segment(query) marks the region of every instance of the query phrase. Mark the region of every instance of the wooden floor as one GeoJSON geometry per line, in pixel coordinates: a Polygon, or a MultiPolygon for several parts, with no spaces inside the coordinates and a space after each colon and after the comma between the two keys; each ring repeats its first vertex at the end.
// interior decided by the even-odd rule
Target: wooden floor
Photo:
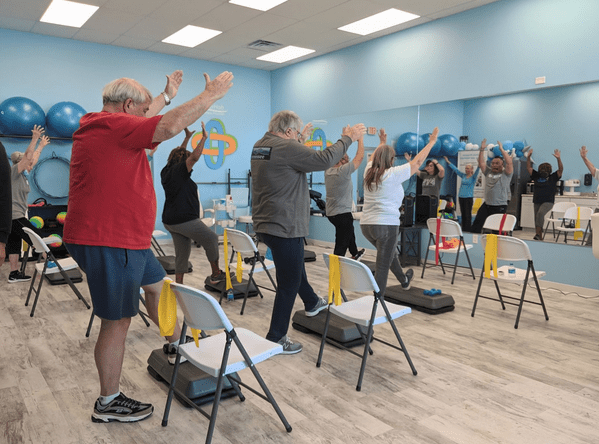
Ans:
{"type": "MultiPolygon", "coordinates": [[[[519,329],[513,329],[516,307],[502,311],[496,302],[481,300],[474,318],[470,314],[477,283],[463,273],[457,276],[455,286],[436,269],[429,269],[423,282],[417,269],[415,285],[428,289],[441,288],[456,300],[455,311],[433,316],[415,311],[399,320],[397,324],[419,374],[413,376],[402,354],[379,343],[373,343],[375,353],[369,360],[361,393],[355,391],[360,360],[346,352],[327,346],[322,368],[315,368],[319,338],[290,329],[291,338],[304,344],[304,350],[297,355],[278,356],[258,366],[294,430],[288,435],[269,405],[249,392],[245,404],[233,399],[222,401],[213,443],[425,443],[444,444],[467,443],[570,444],[599,442],[599,330],[597,323],[599,300],[545,289],[544,295],[550,319],[546,322],[539,307],[530,305],[524,307],[519,329]]],[[[0,350],[0,443],[155,443],[204,442],[208,422],[204,417],[174,401],[168,428],[161,427],[167,388],[148,375],[146,360],[153,349],[163,346],[157,327],[146,328],[140,318],[134,319],[129,332],[121,388],[129,396],[155,405],[154,416],[135,424],[97,424],[90,421],[92,406],[100,391],[92,352],[100,324],[96,321],[90,339],[84,336],[90,313],[67,286],[52,286],[45,283],[35,317],[31,318],[24,304],[29,284],[7,284],[8,267],[6,263],[0,270],[0,332],[4,342],[0,350]]],[[[233,324],[266,335],[274,294],[265,290],[265,299],[250,298],[244,316],[239,315],[241,300],[223,305],[233,324]]],[[[311,284],[321,296],[327,295],[328,275],[321,257],[322,247],[310,246],[320,256],[316,262],[306,264],[311,284]]],[[[187,275],[185,283],[201,288],[209,267],[202,249],[192,248],[193,273],[187,275]]],[[[379,336],[392,341],[389,326],[378,327],[379,336]]],[[[253,382],[253,376],[245,369],[240,375],[245,382],[253,382]]],[[[89,291],[84,283],[77,285],[89,300],[89,291]]],[[[262,273],[256,277],[259,284],[269,283],[262,273]]],[[[518,295],[521,288],[514,285],[510,294],[518,295]]],[[[487,282],[484,287],[491,294],[494,288],[487,282]]],[[[298,298],[295,309],[303,309],[298,298]]]]}

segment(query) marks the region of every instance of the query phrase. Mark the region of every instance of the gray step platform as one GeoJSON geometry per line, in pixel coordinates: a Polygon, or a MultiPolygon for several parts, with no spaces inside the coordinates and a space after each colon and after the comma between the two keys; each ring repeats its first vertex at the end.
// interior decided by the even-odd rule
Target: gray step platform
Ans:
{"type": "MultiPolygon", "coordinates": [[[[210,376],[188,362],[180,364],[175,386],[176,388],[175,395],[184,406],[189,407],[181,398],[177,391],[184,394],[188,398],[197,405],[202,405],[213,402],[216,389],[217,379],[210,376]]],[[[160,349],[153,350],[147,361],[148,365],[147,369],[151,376],[157,380],[165,383],[168,389],[172,376],[174,366],[168,363],[167,355],[160,349]]],[[[225,379],[221,399],[237,396],[229,382],[225,379]]],[[[240,379],[238,373],[232,373],[233,378],[240,379]]]]}
{"type": "MultiPolygon", "coordinates": [[[[346,347],[350,347],[365,344],[355,324],[340,318],[332,314],[327,334],[327,338],[340,343],[346,347]]],[[[327,312],[326,310],[321,311],[317,316],[311,317],[306,317],[305,310],[295,311],[292,320],[292,326],[297,330],[306,333],[312,333],[321,336],[324,330],[327,312]]]]}
{"type": "MultiPolygon", "coordinates": [[[[61,273],[57,272],[56,273],[46,274],[45,276],[48,281],[51,285],[58,285],[67,284],[66,280],[61,273]]],[[[66,270],[65,272],[70,279],[74,283],[79,283],[83,281],[83,277],[81,272],[79,268],[73,268],[75,269],[66,270]]]]}
{"type": "MultiPolygon", "coordinates": [[[[440,314],[454,310],[455,306],[455,301],[451,295],[444,293],[432,296],[428,296],[423,293],[425,289],[413,286],[410,290],[403,290],[400,284],[392,286],[387,286],[385,293],[385,300],[394,303],[411,307],[415,310],[431,314],[440,314]]],[[[369,261],[362,261],[365,265],[369,267],[374,275],[375,262],[369,261]]]]}
{"type": "MultiPolygon", "coordinates": [[[[242,283],[238,283],[236,277],[232,277],[231,282],[233,287],[234,295],[234,299],[243,299],[245,290],[248,282],[246,279],[242,279],[242,283]]],[[[205,280],[204,285],[206,290],[217,293],[222,294],[226,293],[226,282],[222,281],[215,284],[210,284],[210,275],[205,280]]],[[[253,282],[249,286],[248,294],[248,298],[257,296],[259,294],[257,289],[253,282]]]]}
{"type": "MultiPolygon", "coordinates": [[[[169,255],[164,256],[158,256],[156,257],[159,262],[162,266],[167,274],[175,274],[175,256],[169,255]]],[[[194,266],[188,261],[188,268],[187,273],[192,272],[194,266]]]]}

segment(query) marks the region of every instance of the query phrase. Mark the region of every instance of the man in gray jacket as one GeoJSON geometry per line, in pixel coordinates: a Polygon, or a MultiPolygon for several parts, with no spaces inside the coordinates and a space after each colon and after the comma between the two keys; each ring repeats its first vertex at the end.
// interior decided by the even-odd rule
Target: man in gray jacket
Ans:
{"type": "Polygon", "coordinates": [[[277,288],[269,330],[265,338],[283,345],[285,355],[302,351],[301,344],[293,342],[286,336],[295,299],[298,292],[304,304],[307,316],[315,316],[327,306],[327,301],[317,296],[308,282],[304,264],[304,238],[308,235],[310,198],[306,173],[326,170],[339,162],[351,144],[367,132],[363,123],[344,128],[342,136],[336,143],[321,151],[304,146],[312,127],[310,123],[302,129],[302,122],[298,115],[291,111],[280,111],[273,116],[269,124],[268,132],[254,145],[251,162],[252,186],[252,214],[254,229],[260,240],[270,248],[276,268],[277,288]]]}

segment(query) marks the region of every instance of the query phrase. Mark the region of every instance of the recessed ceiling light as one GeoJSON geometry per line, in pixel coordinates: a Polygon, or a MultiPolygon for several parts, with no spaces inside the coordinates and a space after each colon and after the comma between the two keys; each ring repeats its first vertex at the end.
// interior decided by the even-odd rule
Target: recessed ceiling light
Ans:
{"type": "Polygon", "coordinates": [[[395,26],[420,17],[420,16],[393,8],[382,12],[347,25],[346,25],[337,29],[361,35],[366,35],[385,29],[395,26]]]}
{"type": "Polygon", "coordinates": [[[229,3],[250,8],[262,11],[266,11],[275,7],[287,1],[288,0],[230,0],[229,3]]]}
{"type": "Polygon", "coordinates": [[[188,47],[192,48],[222,33],[222,31],[213,30],[192,25],[188,25],[170,36],[162,40],[162,42],[172,44],[188,47]]]}
{"type": "Polygon", "coordinates": [[[311,53],[315,52],[315,50],[309,49],[293,46],[289,46],[256,58],[257,60],[266,61],[276,63],[281,63],[298,58],[311,53]]]}
{"type": "Polygon", "coordinates": [[[53,0],[40,20],[42,22],[80,28],[99,8],[98,6],[89,5],[65,0],[53,0]]]}

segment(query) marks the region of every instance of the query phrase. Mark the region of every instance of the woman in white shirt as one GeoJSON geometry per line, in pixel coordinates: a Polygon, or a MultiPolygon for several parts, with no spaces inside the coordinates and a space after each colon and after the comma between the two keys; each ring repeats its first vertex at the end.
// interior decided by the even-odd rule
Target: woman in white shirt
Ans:
{"type": "Polygon", "coordinates": [[[364,199],[363,214],[360,222],[362,233],[370,243],[376,247],[377,253],[376,261],[375,278],[380,290],[384,296],[389,270],[391,270],[401,284],[404,290],[410,290],[413,273],[413,269],[408,269],[404,274],[398,259],[396,246],[399,233],[400,217],[399,209],[402,203],[404,195],[402,184],[418,171],[437,139],[439,129],[435,128],[430,137],[428,144],[410,161],[403,165],[394,167],[395,150],[386,143],[387,136],[383,128],[379,131],[380,144],[372,155],[364,173],[364,199]]]}

